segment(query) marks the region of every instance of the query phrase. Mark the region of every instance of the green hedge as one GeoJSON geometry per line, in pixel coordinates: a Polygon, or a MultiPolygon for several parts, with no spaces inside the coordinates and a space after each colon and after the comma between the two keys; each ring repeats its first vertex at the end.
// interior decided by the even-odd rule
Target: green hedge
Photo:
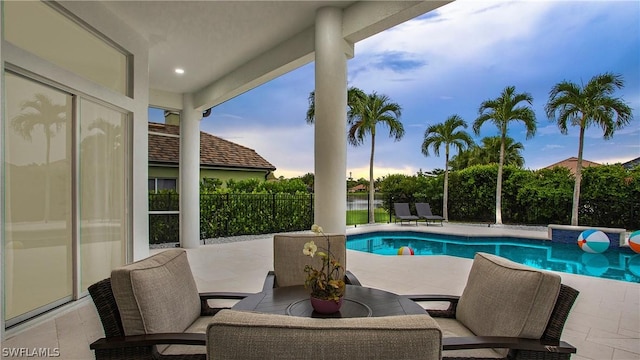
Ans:
{"type": "MultiPolygon", "coordinates": [[[[574,176],[565,168],[544,169],[533,171],[507,166],[503,172],[502,207],[503,223],[546,225],[552,223],[569,225],[571,213],[574,182],[574,176]]],[[[618,164],[583,168],[579,214],[579,224],[585,226],[619,227],[631,230],[640,229],[640,166],[628,171],[618,164]]],[[[497,165],[477,165],[458,171],[452,171],[449,175],[449,221],[495,222],[495,190],[497,174],[497,165]]],[[[425,201],[430,203],[434,213],[441,214],[442,204],[443,175],[435,177],[396,175],[384,177],[380,183],[380,189],[389,195],[384,205],[388,209],[391,202],[410,202],[425,201]]]]}

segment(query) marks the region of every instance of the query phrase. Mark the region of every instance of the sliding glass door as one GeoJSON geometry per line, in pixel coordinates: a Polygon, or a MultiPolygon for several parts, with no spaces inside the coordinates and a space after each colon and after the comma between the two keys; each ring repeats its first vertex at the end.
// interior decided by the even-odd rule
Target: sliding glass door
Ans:
{"type": "Polygon", "coordinates": [[[90,285],[109,276],[112,269],[123,264],[125,260],[128,223],[127,205],[128,189],[127,185],[129,117],[126,113],[76,94],[71,94],[18,74],[5,72],[6,115],[3,127],[5,154],[5,217],[4,280],[5,322],[10,326],[82,295],[90,285]]]}
{"type": "Polygon", "coordinates": [[[70,300],[73,294],[73,267],[72,246],[73,224],[72,189],[72,121],[73,97],[69,94],[13,74],[5,73],[5,88],[6,120],[4,125],[5,153],[5,258],[5,319],[19,319],[29,316],[32,311],[70,300]]]}
{"type": "Polygon", "coordinates": [[[80,232],[81,289],[85,289],[90,285],[109,276],[112,269],[124,263],[126,228],[126,158],[126,115],[122,113],[91,101],[81,99],[80,104],[80,133],[79,156],[80,232]]]}

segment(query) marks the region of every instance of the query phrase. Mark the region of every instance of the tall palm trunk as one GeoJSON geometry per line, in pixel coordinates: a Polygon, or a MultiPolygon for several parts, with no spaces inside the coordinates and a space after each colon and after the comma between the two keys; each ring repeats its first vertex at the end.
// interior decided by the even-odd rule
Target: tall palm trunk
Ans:
{"type": "Polygon", "coordinates": [[[444,181],[443,204],[443,216],[445,221],[448,221],[448,179],[449,171],[448,173],[449,151],[449,144],[447,143],[445,147],[445,168],[444,181]]]}
{"type": "Polygon", "coordinates": [[[503,167],[504,161],[505,143],[505,139],[506,135],[503,133],[501,141],[500,155],[498,171],[497,179],[496,192],[496,224],[501,226],[502,222],[501,205],[502,181],[503,167]]]}
{"type": "Polygon", "coordinates": [[[375,138],[375,129],[371,134],[371,140],[372,138],[371,145],[370,165],[369,178],[369,208],[368,213],[369,211],[369,217],[368,222],[371,224],[375,224],[374,201],[375,188],[373,172],[374,160],[375,138]]]}
{"type": "MultiPolygon", "coordinates": [[[[572,214],[571,221],[571,225],[576,226],[578,225],[579,209],[579,203],[581,184],[582,163],[585,126],[581,126],[580,130],[579,141],[579,146],[577,162],[573,198],[572,214]]],[[[583,124],[585,120],[583,116],[582,122],[583,124]]]]}

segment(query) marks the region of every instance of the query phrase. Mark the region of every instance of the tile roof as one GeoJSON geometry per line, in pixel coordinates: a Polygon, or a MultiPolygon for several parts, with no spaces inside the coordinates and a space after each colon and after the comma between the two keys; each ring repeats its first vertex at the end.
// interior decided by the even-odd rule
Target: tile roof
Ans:
{"type": "Polygon", "coordinates": [[[631,169],[635,167],[636,166],[640,165],[640,157],[633,159],[622,164],[622,166],[626,168],[627,169],[631,169]]]}
{"type": "MultiPolygon", "coordinates": [[[[223,139],[201,131],[200,134],[200,160],[201,166],[242,168],[255,169],[275,170],[276,168],[252,149],[245,147],[223,139]]],[[[149,122],[149,136],[148,140],[149,154],[149,163],[179,164],[179,130],[178,126],[149,122]],[[158,133],[166,134],[174,136],[159,135],[158,133]]]]}
{"type": "MultiPolygon", "coordinates": [[[[548,166],[544,169],[551,169],[555,167],[564,167],[570,169],[571,173],[575,175],[577,168],[577,157],[571,157],[566,159],[548,166]]],[[[582,163],[583,168],[591,166],[600,166],[601,164],[587,160],[583,158],[582,163]]]]}

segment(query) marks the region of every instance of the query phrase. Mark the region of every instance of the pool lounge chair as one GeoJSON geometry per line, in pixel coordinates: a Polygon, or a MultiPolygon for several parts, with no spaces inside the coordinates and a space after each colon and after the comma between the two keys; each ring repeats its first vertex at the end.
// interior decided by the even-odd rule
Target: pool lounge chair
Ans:
{"type": "Polygon", "coordinates": [[[417,226],[417,222],[421,219],[419,217],[412,214],[409,208],[409,203],[394,203],[395,218],[394,223],[400,220],[401,224],[405,221],[412,222],[410,221],[415,221],[417,226]]]}
{"type": "Polygon", "coordinates": [[[444,218],[443,217],[438,215],[434,215],[431,210],[429,203],[417,203],[415,204],[418,217],[425,220],[425,223],[429,224],[427,223],[430,221],[435,221],[433,222],[439,221],[441,226],[442,225],[443,225],[444,218]]]}
{"type": "Polygon", "coordinates": [[[410,299],[420,302],[434,301],[451,303],[447,310],[426,310],[438,322],[443,332],[443,359],[537,359],[570,360],[571,354],[576,353],[576,348],[565,342],[560,340],[563,328],[572,306],[578,295],[578,291],[561,283],[561,278],[556,274],[531,268],[491,254],[476,253],[465,288],[461,296],[432,295],[408,295],[410,299]]]}

